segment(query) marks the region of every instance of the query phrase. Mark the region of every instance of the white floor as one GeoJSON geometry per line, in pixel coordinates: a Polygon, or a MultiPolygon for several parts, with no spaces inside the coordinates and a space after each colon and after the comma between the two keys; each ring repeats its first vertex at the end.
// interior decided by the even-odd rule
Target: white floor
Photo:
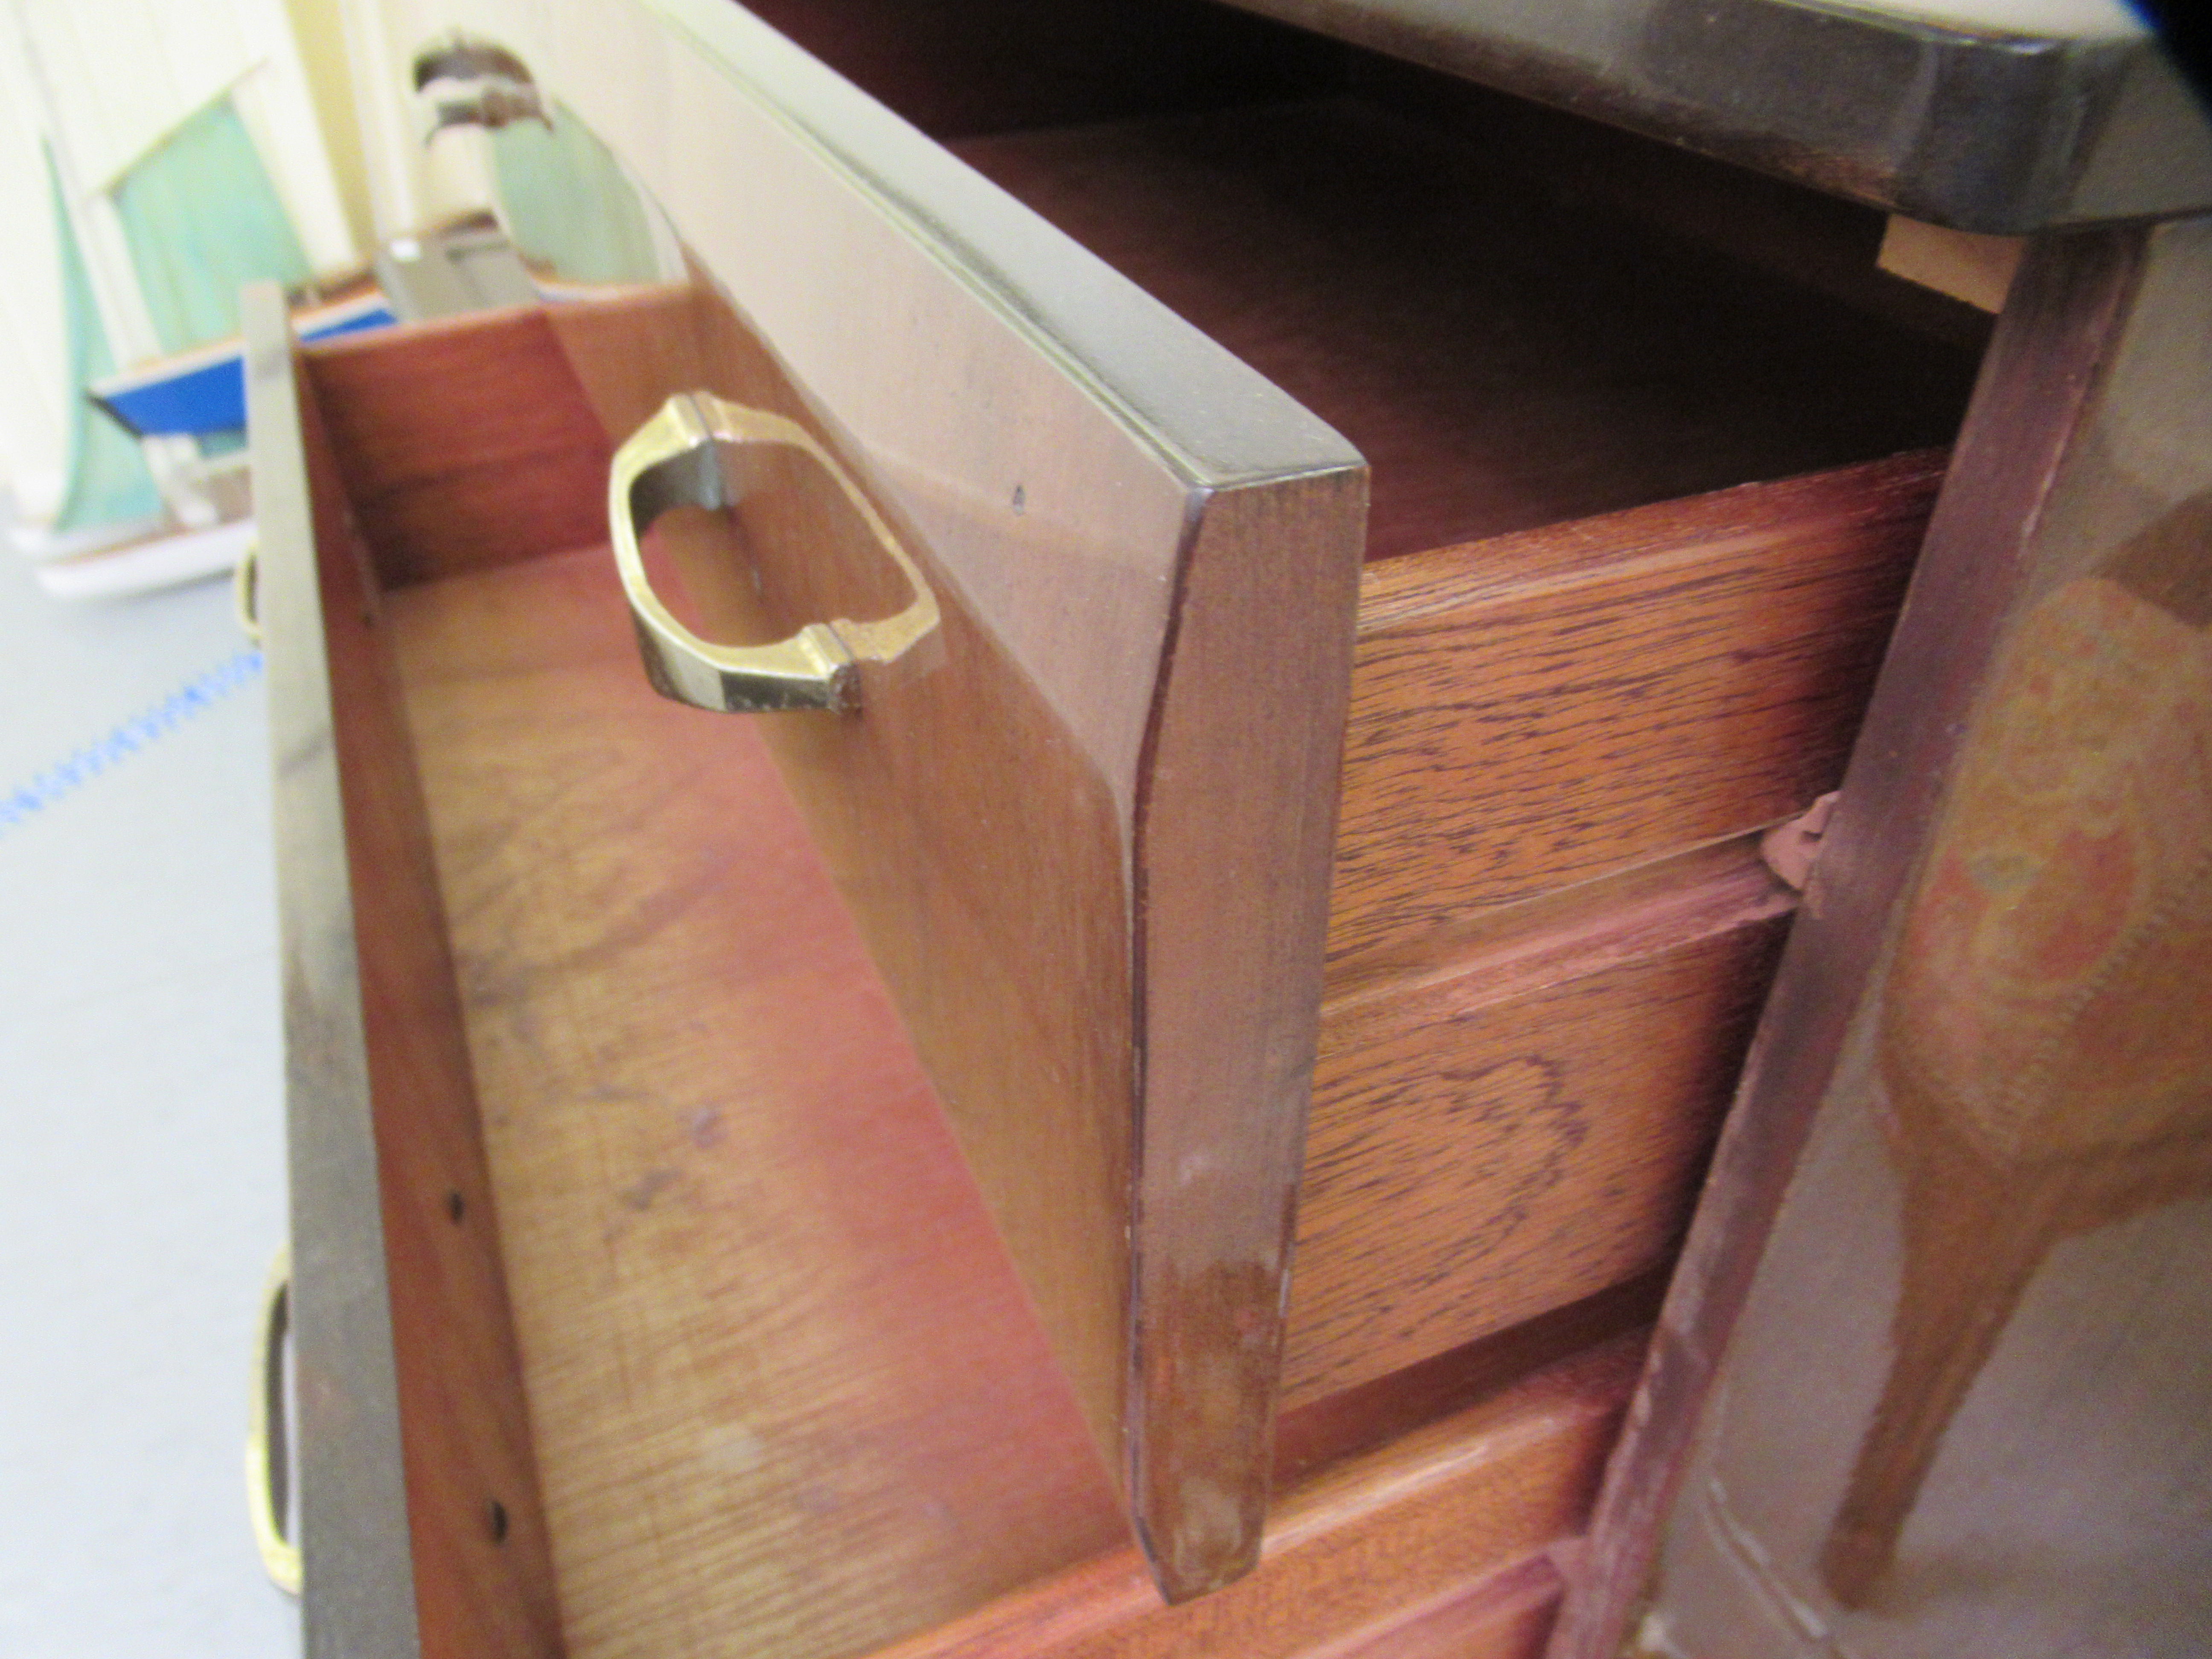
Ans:
{"type": "Polygon", "coordinates": [[[0,1654],[9,1659],[257,1659],[299,1652],[297,1608],[264,1578],[246,1519],[242,1461],[256,1299],[285,1225],[279,1018],[264,690],[233,620],[226,581],[133,599],[67,605],[41,592],[24,564],[0,557],[0,1654]],[[69,770],[70,757],[89,750],[106,764],[69,770]]]}

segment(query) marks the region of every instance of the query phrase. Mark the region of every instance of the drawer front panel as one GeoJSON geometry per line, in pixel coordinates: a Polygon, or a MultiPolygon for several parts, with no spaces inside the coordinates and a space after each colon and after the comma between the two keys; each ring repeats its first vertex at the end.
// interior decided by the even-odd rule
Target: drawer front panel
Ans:
{"type": "Polygon", "coordinates": [[[1285,1364],[1284,1402],[1293,1406],[1385,1374],[1610,1287],[1663,1262],[1684,1224],[1778,951],[1794,898],[1746,847],[1693,857],[1632,893],[1616,885],[1436,974],[1334,999],[1324,1011],[1285,1364]]]}
{"type": "Polygon", "coordinates": [[[1340,976],[1370,955],[1427,954],[1458,920],[1788,818],[1837,784],[1942,476],[1942,454],[1927,452],[1771,485],[1757,485],[1385,562],[1364,575],[1329,932],[1333,972],[1340,976]]]}
{"type": "MultiPolygon", "coordinates": [[[[769,738],[927,1066],[1171,1595],[1193,1595],[1243,1571],[1257,1548],[1289,1240],[1316,1030],[1342,719],[1365,500],[1364,464],[1345,441],[1224,350],[744,13],[719,2],[484,3],[456,6],[454,18],[513,46],[635,172],[726,303],[705,306],[696,349],[699,388],[799,418],[843,460],[905,542],[943,617],[937,634],[894,665],[863,667],[857,715],[789,718],[769,738]]],[[[804,623],[866,576],[776,529],[765,508],[745,548],[763,590],[747,629],[804,623]]],[[[692,551],[690,586],[710,592],[713,556],[692,551]]]]}

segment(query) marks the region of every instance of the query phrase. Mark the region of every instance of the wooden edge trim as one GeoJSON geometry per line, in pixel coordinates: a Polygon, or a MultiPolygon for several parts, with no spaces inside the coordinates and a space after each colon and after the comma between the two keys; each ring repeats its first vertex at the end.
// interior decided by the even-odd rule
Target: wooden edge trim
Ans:
{"type": "Polygon", "coordinates": [[[1641,1331],[1606,1342],[1503,1388],[1488,1398],[1377,1450],[1337,1462],[1291,1489],[1275,1508],[1259,1568],[1242,1581],[1185,1606],[1164,1606],[1137,1549],[1119,1550],[880,1651],[873,1659],[1182,1659],[1194,1652],[1299,1655],[1347,1640],[1373,1642],[1410,1602],[1414,1616],[1524,1569],[1528,1559],[1577,1534],[1603,1455],[1632,1387],[1644,1345],[1641,1331]]]}
{"type": "Polygon", "coordinates": [[[359,968],[318,568],[317,519],[337,509],[312,493],[301,416],[301,368],[283,295],[273,283],[248,287],[242,305],[252,466],[260,544],[259,612],[264,629],[274,757],[277,895],[284,992],[288,1158],[293,1233],[291,1317],[295,1359],[300,1502],[295,1540],[304,1556],[303,1619],[307,1650],[411,1659],[420,1648],[392,1322],[359,968]]]}
{"type": "Polygon", "coordinates": [[[1551,1550],[1448,1589],[1421,1603],[1301,1654],[1299,1659],[1522,1659],[1540,1639],[1562,1595],[1564,1580],[1551,1550]]]}
{"type": "Polygon", "coordinates": [[[1332,1017],[1357,1013],[1425,988],[1465,980],[1470,988],[1460,1005],[1469,1007],[1501,1000],[1747,924],[1789,915],[1800,897],[1772,872],[1761,857],[1761,832],[1709,844],[1471,917],[1464,923],[1403,944],[1389,943],[1330,964],[1324,1008],[1332,1017]]]}
{"type": "Polygon", "coordinates": [[[1200,501],[1145,750],[1136,822],[1135,944],[1139,1108],[1133,1158],[1129,1401],[1124,1433],[1133,1520],[1168,1598],[1176,1601],[1226,1584],[1256,1560],[1266,1508],[1291,1239],[1317,1040],[1326,925],[1368,474],[1359,466],[1212,495],[1200,501]]]}

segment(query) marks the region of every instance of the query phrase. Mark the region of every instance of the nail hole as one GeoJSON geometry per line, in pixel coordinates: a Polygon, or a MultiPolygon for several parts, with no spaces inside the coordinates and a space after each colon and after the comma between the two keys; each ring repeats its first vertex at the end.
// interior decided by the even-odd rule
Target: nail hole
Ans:
{"type": "Polygon", "coordinates": [[[462,1221],[465,1212],[465,1202],[463,1195],[458,1189],[449,1190],[446,1199],[445,1206],[449,1220],[458,1224],[462,1221]]]}
{"type": "Polygon", "coordinates": [[[1012,499],[1012,508],[1016,514],[1023,514],[1025,511],[1026,496],[1024,487],[1018,483],[1013,489],[1012,499]]]}
{"type": "Polygon", "coordinates": [[[489,1501],[486,1512],[487,1528],[493,1542],[501,1543],[505,1540],[508,1529],[508,1516],[502,1504],[495,1498],[489,1501]]]}

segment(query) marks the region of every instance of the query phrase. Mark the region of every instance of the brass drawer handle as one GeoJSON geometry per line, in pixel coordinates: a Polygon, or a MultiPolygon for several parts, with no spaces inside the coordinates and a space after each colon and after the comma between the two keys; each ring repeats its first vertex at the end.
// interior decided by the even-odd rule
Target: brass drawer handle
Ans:
{"type": "Polygon", "coordinates": [[[849,711],[860,705],[859,663],[890,663],[937,629],[939,611],[933,592],[897,538],[836,460],[804,428],[781,416],[700,392],[674,395],[615,453],[610,477],[609,518],[613,552],[636,627],[647,676],[657,691],[674,700],[716,712],[849,711]],[[902,611],[887,619],[866,623],[842,619],[809,623],[788,639],[763,646],[721,647],[700,639],[675,618],[651,587],[639,550],[638,538],[659,514],[679,504],[718,509],[734,505],[744,493],[743,453],[764,445],[799,449],[833,478],[875,541],[902,572],[914,597],[902,611]]]}
{"type": "Polygon", "coordinates": [[[258,571],[259,544],[257,537],[248,541],[233,572],[234,611],[237,623],[250,642],[256,646],[264,644],[264,635],[258,612],[258,571]]]}
{"type": "Polygon", "coordinates": [[[303,1565],[300,1547],[287,1533],[289,1480],[289,1458],[283,1358],[289,1326],[289,1263],[288,1249],[279,1249],[263,1293],[246,1455],[246,1469],[249,1516],[264,1566],[273,1583],[295,1597],[302,1592],[303,1565]]]}

